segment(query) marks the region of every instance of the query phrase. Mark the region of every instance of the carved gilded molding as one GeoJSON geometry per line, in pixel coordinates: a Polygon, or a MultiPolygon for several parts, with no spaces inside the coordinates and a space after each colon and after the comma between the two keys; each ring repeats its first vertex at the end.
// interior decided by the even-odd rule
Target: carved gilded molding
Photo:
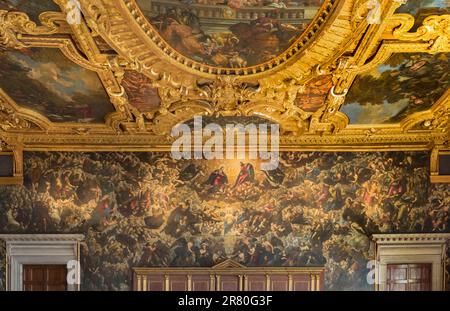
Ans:
{"type": "Polygon", "coordinates": [[[60,12],[44,12],[40,17],[42,25],[38,25],[29,19],[28,15],[22,12],[12,12],[4,10],[0,10],[0,44],[13,48],[21,48],[27,46],[20,41],[23,35],[39,36],[46,35],[61,34],[70,33],[64,14],[60,12]]]}
{"type": "Polygon", "coordinates": [[[288,62],[292,58],[305,48],[318,34],[322,26],[335,7],[338,1],[334,0],[325,0],[314,19],[300,37],[284,52],[273,59],[256,66],[239,68],[224,68],[211,66],[189,59],[174,49],[162,38],[154,27],[149,22],[141,11],[135,0],[126,0],[117,3],[124,5],[133,18],[139,25],[142,30],[148,37],[154,46],[156,46],[165,53],[167,57],[182,65],[182,67],[198,75],[206,77],[212,77],[212,75],[226,75],[243,76],[252,75],[265,72],[273,69],[288,62]]]}
{"type": "Polygon", "coordinates": [[[374,234],[372,237],[373,241],[380,245],[404,244],[408,244],[412,243],[417,244],[438,244],[445,245],[450,238],[450,234],[446,233],[426,233],[416,234],[374,234]]]}
{"type": "MultiPolygon", "coordinates": [[[[45,12],[40,15],[42,26],[38,26],[29,20],[29,17],[25,13],[15,12],[0,11],[0,44],[10,48],[19,49],[26,47],[57,48],[71,61],[84,68],[96,72],[104,86],[117,112],[107,117],[106,124],[113,128],[115,131],[119,131],[119,126],[115,120],[128,121],[132,119],[128,110],[128,103],[125,95],[117,96],[121,91],[121,87],[112,69],[110,62],[111,56],[102,55],[91,37],[91,33],[85,24],[75,25],[69,26],[66,21],[66,13],[63,8],[63,12],[45,12]],[[50,36],[54,34],[58,34],[58,36],[50,36]],[[60,36],[65,34],[68,36],[60,36]]],[[[48,124],[46,128],[51,127],[48,124]]]]}
{"type": "MultiPolygon", "coordinates": [[[[377,67],[385,62],[395,53],[427,53],[450,52],[448,43],[450,39],[450,15],[430,16],[425,19],[422,26],[419,27],[416,32],[408,32],[414,25],[415,20],[410,14],[395,14],[383,21],[378,27],[378,34],[383,41],[379,45],[378,49],[375,54],[366,53],[379,42],[376,40],[368,40],[371,46],[370,48],[360,49],[367,54],[353,57],[342,57],[334,64],[328,65],[330,66],[323,71],[333,73],[333,77],[338,81],[330,92],[327,105],[321,117],[322,120],[326,120],[338,112],[345,101],[345,96],[357,75],[367,72],[377,67]],[[336,87],[341,89],[342,94],[335,94],[336,87]]],[[[411,128],[410,124],[425,123],[425,128],[432,129],[438,129],[442,130],[448,122],[445,111],[447,110],[441,107],[450,101],[449,97],[445,94],[430,110],[414,114],[401,122],[403,130],[407,131],[411,128]]],[[[391,8],[390,12],[397,8],[399,3],[391,8]]],[[[346,120],[341,118],[345,128],[349,123],[345,124],[346,120]]],[[[339,126],[335,127],[339,130],[339,126]]]]}
{"type": "Polygon", "coordinates": [[[11,244],[23,242],[39,242],[43,244],[50,242],[64,242],[68,243],[73,242],[82,242],[85,238],[83,234],[0,234],[0,239],[5,241],[11,244]]]}
{"type": "Polygon", "coordinates": [[[429,110],[423,112],[419,112],[411,115],[406,118],[400,123],[405,131],[426,129],[430,130],[439,131],[443,133],[447,133],[450,125],[450,90],[448,90],[434,106],[429,110]]]}
{"type": "Polygon", "coordinates": [[[0,127],[3,131],[16,130],[22,130],[29,129],[31,126],[29,122],[21,118],[13,110],[9,109],[0,101],[0,127]]]}
{"type": "Polygon", "coordinates": [[[444,51],[448,51],[450,47],[449,45],[450,33],[450,15],[437,15],[429,16],[425,18],[422,25],[414,32],[410,32],[415,23],[414,17],[408,14],[396,14],[389,25],[391,33],[386,35],[386,38],[399,40],[402,41],[428,41],[430,44],[430,52],[444,51]]]}
{"type": "Polygon", "coordinates": [[[22,142],[17,139],[6,139],[2,137],[2,133],[0,130],[0,154],[12,156],[13,160],[13,171],[11,176],[5,177],[0,177],[0,185],[15,185],[23,183],[23,158],[24,146],[22,142]]]}
{"type": "MultiPolygon", "coordinates": [[[[377,128],[367,129],[349,128],[337,134],[288,136],[284,135],[280,136],[280,150],[303,150],[346,151],[350,149],[354,151],[399,150],[430,150],[436,141],[445,141],[447,135],[441,134],[434,134],[430,131],[414,131],[406,135],[400,127],[389,129],[377,128]]],[[[46,151],[50,150],[57,151],[115,151],[119,150],[126,151],[170,151],[173,138],[163,135],[134,134],[94,133],[73,132],[65,134],[25,133],[20,136],[26,150],[46,151]]],[[[17,134],[5,133],[2,138],[7,141],[17,139],[17,134]]]]}
{"type": "MultiPolygon", "coordinates": [[[[153,40],[158,40],[155,32],[148,29],[149,25],[136,6],[135,1],[116,1],[116,2],[98,0],[94,1],[81,1],[88,25],[97,32],[120,54],[126,57],[129,63],[134,65],[134,69],[144,73],[150,78],[163,82],[167,80],[167,87],[171,81],[172,87],[180,85],[187,89],[194,88],[198,77],[209,79],[214,79],[218,76],[229,75],[234,75],[240,80],[257,82],[263,87],[268,87],[280,84],[286,79],[295,81],[306,80],[317,64],[334,55],[344,42],[354,35],[348,16],[353,6],[353,1],[341,1],[335,4],[334,13],[326,17],[319,14],[317,18],[325,23],[323,27],[311,26],[314,30],[315,35],[308,39],[308,45],[303,49],[297,51],[289,61],[282,61],[283,56],[279,59],[274,61],[281,64],[277,66],[272,66],[264,75],[247,71],[245,79],[238,74],[233,74],[232,68],[227,71],[214,72],[209,69],[201,69],[199,64],[194,68],[189,68],[193,63],[185,64],[173,59],[166,49],[155,44],[153,40]],[[149,37],[149,33],[154,34],[154,37],[149,37]],[[180,75],[180,69],[184,74],[180,75]]],[[[329,3],[323,6],[329,8],[329,3]]],[[[304,35],[308,36],[308,30],[304,35]]]]}

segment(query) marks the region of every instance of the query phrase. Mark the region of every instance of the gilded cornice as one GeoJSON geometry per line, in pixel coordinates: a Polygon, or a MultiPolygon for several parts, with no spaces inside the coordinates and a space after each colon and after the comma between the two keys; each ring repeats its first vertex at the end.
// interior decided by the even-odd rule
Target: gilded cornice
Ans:
{"type": "Polygon", "coordinates": [[[42,25],[38,25],[30,20],[26,14],[22,12],[15,12],[0,10],[0,44],[13,48],[21,48],[27,46],[21,40],[23,35],[36,36],[70,33],[65,20],[65,15],[61,12],[44,12],[40,17],[42,25]]]}

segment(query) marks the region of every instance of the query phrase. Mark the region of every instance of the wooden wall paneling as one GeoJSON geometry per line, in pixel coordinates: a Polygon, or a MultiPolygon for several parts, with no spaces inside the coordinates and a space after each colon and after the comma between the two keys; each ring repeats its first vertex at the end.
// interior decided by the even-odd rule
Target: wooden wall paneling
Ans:
{"type": "Polygon", "coordinates": [[[231,260],[225,262],[209,268],[133,268],[134,272],[133,287],[135,290],[154,291],[160,291],[164,290],[169,291],[312,291],[323,290],[324,286],[324,267],[253,267],[249,268],[231,260]]]}
{"type": "Polygon", "coordinates": [[[241,286],[240,285],[241,279],[238,274],[230,274],[226,273],[228,274],[218,274],[216,275],[217,283],[217,290],[220,291],[240,291],[241,286]]]}
{"type": "Polygon", "coordinates": [[[145,275],[143,279],[143,290],[146,291],[164,291],[166,287],[165,283],[165,279],[164,275],[153,275],[151,276],[145,275]]]}
{"type": "Polygon", "coordinates": [[[270,279],[268,283],[269,285],[268,290],[271,291],[288,291],[289,289],[289,278],[287,274],[273,274],[275,275],[270,275],[270,279]]]}
{"type": "Polygon", "coordinates": [[[244,286],[244,290],[253,291],[265,291],[266,289],[266,276],[264,275],[258,274],[250,274],[246,276],[247,281],[246,279],[247,284],[244,286]]]}
{"type": "Polygon", "coordinates": [[[311,279],[310,275],[302,274],[296,274],[292,275],[292,291],[310,291],[311,289],[311,279]]]}
{"type": "Polygon", "coordinates": [[[191,277],[191,285],[192,283],[191,290],[194,291],[209,291],[214,290],[215,285],[214,281],[211,281],[211,275],[209,274],[193,274],[191,277]]]}
{"type": "Polygon", "coordinates": [[[187,274],[170,274],[169,277],[169,291],[188,291],[190,287],[189,282],[191,280],[191,276],[187,274]]]}

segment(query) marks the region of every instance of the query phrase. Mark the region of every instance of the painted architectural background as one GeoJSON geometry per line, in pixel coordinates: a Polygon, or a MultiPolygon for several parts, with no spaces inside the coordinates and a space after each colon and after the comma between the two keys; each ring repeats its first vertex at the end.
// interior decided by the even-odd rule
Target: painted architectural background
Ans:
{"type": "Polygon", "coordinates": [[[178,52],[196,61],[219,67],[232,68],[237,68],[257,65],[274,58],[288,49],[306,29],[315,16],[324,0],[299,0],[295,1],[265,0],[161,0],[152,1],[137,0],[139,6],[146,17],[165,40],[178,52]]]}
{"type": "MultiPolygon", "coordinates": [[[[227,258],[231,258],[248,266],[307,266],[326,265],[326,289],[331,290],[371,290],[374,286],[367,283],[368,261],[374,257],[369,238],[372,233],[449,232],[450,185],[429,185],[428,153],[282,153],[282,160],[278,170],[267,172],[261,171],[257,162],[221,161],[174,161],[165,153],[25,153],[25,182],[23,186],[0,186],[0,233],[83,233],[87,237],[82,248],[83,290],[129,290],[131,282],[131,267],[140,266],[210,266],[227,258]]],[[[4,288],[5,249],[0,248],[1,277],[4,288]]]]}

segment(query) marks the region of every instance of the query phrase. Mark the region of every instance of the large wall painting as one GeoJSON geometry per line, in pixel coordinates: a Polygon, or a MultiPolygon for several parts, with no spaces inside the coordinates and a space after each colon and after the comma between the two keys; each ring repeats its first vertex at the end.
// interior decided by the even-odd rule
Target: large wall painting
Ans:
{"type": "Polygon", "coordinates": [[[369,124],[398,123],[410,114],[428,109],[441,98],[450,87],[450,55],[445,53],[433,54],[417,53],[409,54],[394,54],[387,62],[368,72],[357,77],[349,91],[341,111],[349,117],[351,124],[369,124]]]}
{"type": "Polygon", "coordinates": [[[323,1],[319,0],[304,0],[292,1],[270,0],[188,0],[184,1],[172,0],[158,0],[154,1],[142,0],[136,0],[142,11],[165,40],[175,49],[182,54],[196,61],[219,67],[234,68],[247,67],[260,64],[274,58],[291,46],[298,37],[306,28],[308,24],[315,16],[323,1]]]}
{"type": "Polygon", "coordinates": [[[58,49],[34,48],[26,48],[19,51],[6,49],[0,49],[0,87],[20,106],[34,110],[44,115],[54,122],[89,122],[104,123],[104,119],[107,114],[115,111],[105,90],[99,78],[96,73],[85,69],[68,60],[58,49]]]}
{"type": "Polygon", "coordinates": [[[429,184],[428,157],[426,153],[292,153],[283,153],[279,170],[261,172],[258,162],[230,160],[217,161],[174,161],[165,153],[25,153],[25,186],[0,186],[0,232],[52,233],[59,232],[85,233],[86,239],[83,248],[83,290],[128,290],[131,283],[131,266],[210,266],[227,258],[231,258],[248,266],[307,266],[326,265],[326,287],[330,290],[371,290],[374,286],[367,284],[367,263],[374,255],[368,239],[373,232],[449,232],[450,186],[429,184]]]}

